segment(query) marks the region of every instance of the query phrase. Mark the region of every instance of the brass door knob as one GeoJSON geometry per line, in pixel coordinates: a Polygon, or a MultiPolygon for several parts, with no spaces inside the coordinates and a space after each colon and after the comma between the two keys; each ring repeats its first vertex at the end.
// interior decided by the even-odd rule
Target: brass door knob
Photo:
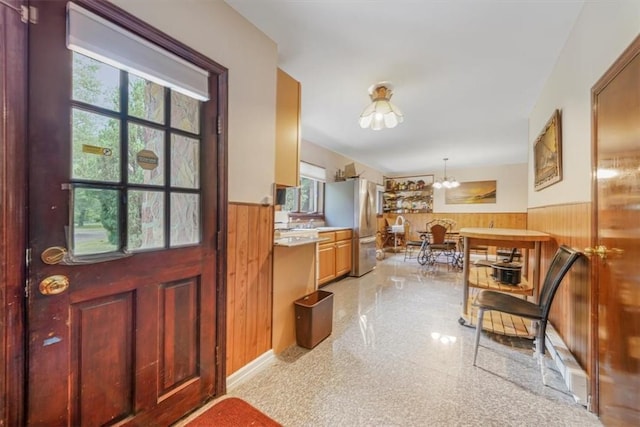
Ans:
{"type": "Polygon", "coordinates": [[[608,249],[605,245],[599,245],[594,248],[585,248],[584,253],[589,256],[596,254],[602,259],[606,259],[608,255],[611,256],[620,257],[624,252],[624,250],[617,248],[608,249]]]}
{"type": "Polygon", "coordinates": [[[42,280],[39,285],[39,290],[42,295],[56,295],[61,293],[67,290],[69,286],[69,277],[62,275],[52,275],[42,280]]]}

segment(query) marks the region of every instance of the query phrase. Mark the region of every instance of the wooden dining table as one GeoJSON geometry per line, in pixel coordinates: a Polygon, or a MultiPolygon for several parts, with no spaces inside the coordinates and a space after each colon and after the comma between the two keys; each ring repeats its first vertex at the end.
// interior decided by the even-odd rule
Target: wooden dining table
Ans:
{"type": "MultiPolygon", "coordinates": [[[[470,305],[470,287],[481,289],[490,289],[533,297],[540,281],[540,268],[541,246],[544,242],[552,240],[552,236],[546,233],[532,230],[522,229],[492,228],[463,228],[458,232],[463,239],[463,280],[462,313],[459,319],[460,324],[473,324],[475,320],[470,305]],[[524,260],[521,282],[517,285],[502,284],[495,280],[489,273],[490,267],[484,266],[474,266],[470,261],[470,248],[477,245],[483,245],[501,247],[515,247],[525,249],[524,260]],[[528,250],[534,250],[533,259],[530,266],[529,261],[528,250]],[[529,267],[532,269],[531,282],[527,279],[529,267]]],[[[494,316],[485,316],[483,329],[506,335],[529,337],[533,336],[529,323],[516,316],[503,317],[501,313],[494,316]]]]}

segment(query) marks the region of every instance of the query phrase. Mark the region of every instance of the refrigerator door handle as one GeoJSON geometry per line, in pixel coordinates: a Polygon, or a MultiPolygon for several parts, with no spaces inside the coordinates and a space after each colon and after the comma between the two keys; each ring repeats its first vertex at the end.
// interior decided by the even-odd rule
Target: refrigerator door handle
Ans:
{"type": "Polygon", "coordinates": [[[360,244],[364,244],[371,243],[376,241],[376,236],[370,236],[372,237],[368,237],[360,238],[359,241],[360,244]]]}
{"type": "Polygon", "coordinates": [[[364,193],[366,194],[365,207],[365,215],[367,228],[371,228],[370,219],[370,201],[371,203],[369,192],[367,191],[364,193]]]}

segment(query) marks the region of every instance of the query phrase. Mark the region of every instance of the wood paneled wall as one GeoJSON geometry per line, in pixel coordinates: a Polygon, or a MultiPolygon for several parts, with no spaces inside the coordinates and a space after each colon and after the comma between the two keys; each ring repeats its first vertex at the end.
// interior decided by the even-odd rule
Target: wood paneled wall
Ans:
{"type": "Polygon", "coordinates": [[[226,373],[227,377],[272,348],[272,321],[273,261],[273,206],[233,203],[229,203],[227,247],[228,251],[227,270],[227,324],[226,373]]]}
{"type": "MultiPolygon", "coordinates": [[[[591,377],[589,346],[590,322],[589,316],[590,310],[591,286],[589,261],[586,259],[577,263],[563,281],[554,300],[550,316],[550,320],[563,339],[574,356],[591,377]]],[[[558,246],[564,244],[582,251],[591,244],[591,203],[579,203],[530,209],[528,215],[529,229],[550,233],[556,241],[543,245],[543,250],[541,264],[541,272],[546,272],[553,255],[558,246]]]]}
{"type": "MultiPolygon", "coordinates": [[[[523,229],[527,228],[527,213],[519,212],[513,212],[509,213],[409,213],[401,215],[411,224],[411,230],[413,234],[417,230],[424,230],[427,222],[434,219],[449,218],[456,222],[456,229],[467,227],[489,227],[492,223],[494,228],[518,228],[523,229]]],[[[385,225],[384,220],[389,224],[395,223],[398,214],[385,214],[378,220],[378,230],[382,229],[385,225]]],[[[410,238],[414,240],[418,240],[418,235],[412,235],[410,238]]]]}

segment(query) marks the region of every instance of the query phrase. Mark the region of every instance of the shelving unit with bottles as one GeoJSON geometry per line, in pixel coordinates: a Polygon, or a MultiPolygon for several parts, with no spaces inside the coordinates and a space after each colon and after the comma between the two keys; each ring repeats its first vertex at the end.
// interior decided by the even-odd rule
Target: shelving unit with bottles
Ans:
{"type": "Polygon", "coordinates": [[[383,213],[429,213],[433,211],[433,188],[432,186],[434,179],[433,175],[426,175],[422,176],[402,177],[389,177],[385,178],[385,190],[383,194],[383,213]]]}

